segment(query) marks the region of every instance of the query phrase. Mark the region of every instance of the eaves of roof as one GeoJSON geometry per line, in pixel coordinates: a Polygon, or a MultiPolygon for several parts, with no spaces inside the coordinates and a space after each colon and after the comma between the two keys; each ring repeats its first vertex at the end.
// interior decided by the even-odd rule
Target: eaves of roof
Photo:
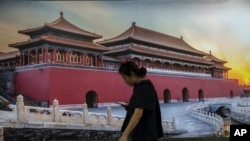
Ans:
{"type": "Polygon", "coordinates": [[[20,55],[20,52],[18,51],[10,51],[12,52],[2,53],[0,55],[0,60],[2,60],[11,59],[16,57],[20,55]]]}
{"type": "Polygon", "coordinates": [[[212,61],[220,63],[227,63],[227,61],[219,59],[211,54],[205,54],[207,55],[203,58],[209,61],[212,61]]]}
{"type": "Polygon", "coordinates": [[[202,56],[204,55],[204,52],[198,50],[192,47],[183,40],[183,38],[179,38],[175,37],[165,34],[151,30],[137,26],[136,26],[134,22],[131,27],[121,34],[113,38],[107,39],[97,42],[99,44],[105,45],[113,43],[118,43],[118,42],[126,40],[130,38],[138,41],[142,41],[143,42],[161,46],[178,50],[193,53],[198,54],[202,56]]]}
{"type": "Polygon", "coordinates": [[[225,70],[231,70],[231,68],[227,67],[226,67],[222,65],[212,64],[214,65],[212,65],[208,68],[215,68],[225,70]]]}
{"type": "Polygon", "coordinates": [[[66,32],[77,34],[89,37],[96,39],[102,38],[102,35],[98,35],[98,34],[87,31],[80,28],[74,25],[68,21],[64,18],[62,12],[60,18],[50,23],[46,23],[42,26],[34,28],[23,30],[18,31],[18,32],[23,34],[30,35],[31,33],[36,31],[45,29],[46,27],[50,28],[55,29],[66,32]]]}
{"type": "Polygon", "coordinates": [[[24,46],[34,43],[38,43],[42,41],[44,41],[48,42],[61,44],[73,46],[78,47],[84,48],[93,49],[101,51],[106,51],[110,50],[110,49],[104,46],[96,44],[95,43],[82,41],[76,40],[65,38],[55,36],[51,35],[47,35],[49,36],[42,36],[39,38],[35,39],[31,39],[27,41],[23,42],[21,42],[13,44],[9,44],[10,47],[21,48],[19,47],[24,46]]]}
{"type": "Polygon", "coordinates": [[[116,48],[106,52],[104,52],[104,55],[115,54],[122,52],[125,52],[131,50],[129,51],[133,51],[137,53],[142,53],[149,56],[156,56],[166,58],[176,59],[181,60],[193,62],[201,63],[201,62],[205,64],[211,65],[214,63],[205,60],[203,59],[198,59],[185,56],[177,55],[178,54],[173,54],[165,52],[154,50],[146,48],[134,46],[130,46],[128,47],[124,47],[116,48]]]}
{"type": "Polygon", "coordinates": [[[104,56],[103,55],[102,59],[107,61],[118,62],[122,62],[120,60],[112,57],[104,56]]]}

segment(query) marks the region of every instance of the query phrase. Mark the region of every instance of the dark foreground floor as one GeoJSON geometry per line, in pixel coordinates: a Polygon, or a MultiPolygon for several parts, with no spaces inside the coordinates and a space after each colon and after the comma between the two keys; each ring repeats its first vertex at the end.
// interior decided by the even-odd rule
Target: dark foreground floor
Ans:
{"type": "MultiPolygon", "coordinates": [[[[118,131],[111,131],[91,130],[85,130],[59,129],[31,128],[4,128],[4,140],[7,141],[117,141],[120,136],[120,132],[118,131]]],[[[188,137],[184,137],[180,138],[170,134],[164,134],[164,138],[163,139],[159,139],[159,141],[229,141],[229,137],[188,137]]]]}
{"type": "MultiPolygon", "coordinates": [[[[161,139],[158,141],[228,141],[230,140],[229,137],[207,137],[205,138],[169,138],[161,139]]],[[[118,141],[118,139],[95,139],[97,140],[91,139],[84,139],[84,141],[118,141]]],[[[80,141],[78,140],[69,140],[72,141],[80,141]]],[[[68,139],[67,141],[69,141],[68,139]]]]}

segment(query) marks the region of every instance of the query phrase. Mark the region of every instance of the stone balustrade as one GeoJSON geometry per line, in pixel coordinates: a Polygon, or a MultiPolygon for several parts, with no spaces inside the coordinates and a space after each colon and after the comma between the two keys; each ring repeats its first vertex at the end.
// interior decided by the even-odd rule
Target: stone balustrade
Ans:
{"type": "Polygon", "coordinates": [[[210,124],[215,125],[216,129],[215,134],[218,134],[222,135],[225,133],[223,132],[224,126],[224,122],[222,118],[218,115],[214,113],[210,112],[207,112],[207,110],[209,106],[209,105],[205,103],[203,104],[196,104],[188,106],[187,108],[191,115],[197,118],[210,124]]]}
{"type": "Polygon", "coordinates": [[[166,131],[170,131],[177,130],[176,128],[176,124],[175,117],[174,118],[173,116],[172,121],[162,121],[162,125],[164,130],[166,131]]]}
{"type": "Polygon", "coordinates": [[[250,125],[250,106],[243,106],[239,104],[232,104],[231,113],[231,118],[238,122],[245,124],[250,125]]]}
{"type": "MultiPolygon", "coordinates": [[[[49,108],[29,106],[25,106],[23,100],[23,95],[17,96],[17,101],[16,105],[8,105],[13,110],[9,111],[0,111],[0,126],[4,124],[4,127],[19,128],[25,127],[40,128],[62,128],[69,129],[67,128],[80,129],[84,129],[84,127],[91,129],[96,129],[102,126],[102,129],[113,130],[119,130],[124,120],[124,117],[117,115],[113,115],[110,107],[107,108],[107,114],[88,112],[87,104],[83,104],[82,111],[76,111],[61,109],[59,107],[59,102],[56,100],[53,101],[53,106],[49,108]]],[[[175,120],[174,117],[172,121],[163,121],[162,124],[165,131],[169,131],[176,130],[175,120]]]]}
{"type": "Polygon", "coordinates": [[[147,68],[148,72],[154,73],[165,74],[177,75],[184,76],[200,77],[209,77],[210,79],[211,75],[211,74],[202,73],[194,72],[179,71],[175,70],[169,70],[159,69],[151,68],[147,68]]]}
{"type": "Polygon", "coordinates": [[[10,105],[11,110],[13,111],[0,111],[0,114],[5,116],[1,116],[2,118],[3,119],[14,120],[22,122],[28,122],[26,121],[33,122],[31,121],[38,122],[47,122],[64,123],[68,123],[94,125],[99,125],[103,126],[108,125],[106,126],[120,127],[123,122],[124,119],[125,118],[117,115],[112,115],[111,109],[109,106],[107,109],[107,114],[96,113],[88,112],[87,105],[83,103],[83,110],[81,111],[63,110],[59,108],[58,101],[54,100],[52,108],[37,107],[31,106],[25,106],[23,101],[23,97],[24,96],[20,95],[17,97],[17,101],[16,105],[10,105]]]}

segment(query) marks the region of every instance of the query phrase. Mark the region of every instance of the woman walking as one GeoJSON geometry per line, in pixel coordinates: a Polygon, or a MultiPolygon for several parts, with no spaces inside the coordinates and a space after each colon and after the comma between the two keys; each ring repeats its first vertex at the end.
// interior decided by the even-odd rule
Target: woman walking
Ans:
{"type": "Polygon", "coordinates": [[[151,81],[145,77],[147,72],[146,68],[143,67],[139,68],[134,61],[128,61],[123,63],[122,63],[119,69],[119,73],[124,80],[127,85],[133,87],[133,93],[126,107],[127,111],[125,119],[121,129],[122,134],[118,141],[126,141],[130,140],[135,141],[157,141],[157,139],[163,137],[163,131],[162,124],[160,107],[159,102],[156,91],[151,81]]]}

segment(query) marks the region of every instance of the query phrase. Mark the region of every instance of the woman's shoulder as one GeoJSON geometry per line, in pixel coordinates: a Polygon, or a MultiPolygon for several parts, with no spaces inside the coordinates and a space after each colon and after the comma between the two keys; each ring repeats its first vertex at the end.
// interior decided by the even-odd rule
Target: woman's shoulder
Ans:
{"type": "Polygon", "coordinates": [[[137,85],[136,84],[134,88],[138,90],[144,90],[153,89],[154,86],[153,85],[151,81],[152,80],[146,79],[148,80],[144,80],[140,81],[137,85]]]}
{"type": "Polygon", "coordinates": [[[141,80],[137,85],[138,86],[148,84],[152,85],[152,81],[149,79],[143,79],[145,80],[141,80]]]}

